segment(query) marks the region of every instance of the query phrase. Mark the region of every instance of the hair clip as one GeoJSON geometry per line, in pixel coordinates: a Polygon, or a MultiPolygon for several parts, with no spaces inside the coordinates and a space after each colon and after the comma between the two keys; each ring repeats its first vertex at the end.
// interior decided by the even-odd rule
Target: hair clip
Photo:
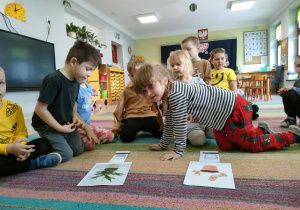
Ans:
{"type": "Polygon", "coordinates": [[[165,98],[168,98],[168,93],[166,93],[165,96],[165,98]]]}

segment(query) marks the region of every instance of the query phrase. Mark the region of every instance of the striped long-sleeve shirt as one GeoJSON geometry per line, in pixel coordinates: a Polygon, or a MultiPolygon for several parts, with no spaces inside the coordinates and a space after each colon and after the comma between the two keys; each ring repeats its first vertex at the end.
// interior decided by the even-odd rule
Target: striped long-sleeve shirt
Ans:
{"type": "Polygon", "coordinates": [[[227,119],[232,112],[237,96],[235,92],[223,89],[218,87],[199,84],[188,84],[180,82],[174,82],[168,97],[168,109],[165,115],[166,122],[164,127],[162,139],[159,144],[162,149],[166,149],[172,139],[174,132],[175,139],[173,152],[183,156],[186,145],[187,127],[187,122],[186,118],[187,114],[193,114],[194,120],[198,122],[216,130],[221,130],[224,126],[227,119]]]}

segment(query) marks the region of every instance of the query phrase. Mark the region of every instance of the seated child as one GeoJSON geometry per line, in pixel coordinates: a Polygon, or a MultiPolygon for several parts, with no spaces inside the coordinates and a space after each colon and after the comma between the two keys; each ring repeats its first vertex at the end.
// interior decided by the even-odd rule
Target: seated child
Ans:
{"type": "MultiPolygon", "coordinates": [[[[242,80],[241,75],[237,72],[235,72],[237,81],[237,91],[242,97],[246,99],[246,97],[242,89],[241,90],[242,84],[242,80]]],[[[257,113],[259,109],[258,105],[254,104],[253,105],[251,101],[248,101],[248,104],[252,105],[252,111],[253,109],[252,116],[252,120],[256,120],[259,116],[259,114],[257,114],[257,113]]]]}
{"type": "Polygon", "coordinates": [[[254,128],[252,124],[252,112],[247,100],[235,92],[213,86],[197,84],[188,84],[176,81],[174,83],[170,78],[169,72],[161,64],[155,63],[146,63],[136,72],[134,81],[136,93],[143,93],[153,103],[157,102],[163,99],[167,100],[167,110],[165,116],[165,124],[163,128],[163,135],[159,144],[153,144],[149,146],[149,150],[167,150],[174,134],[175,137],[173,150],[162,156],[161,160],[175,160],[183,155],[186,147],[187,126],[187,122],[186,118],[187,114],[192,114],[199,123],[207,126],[213,129],[219,149],[224,150],[231,150],[240,149],[252,152],[259,152],[274,149],[278,150],[295,143],[300,143],[300,128],[292,124],[289,128],[289,132],[279,133],[271,133],[266,122],[263,127],[254,128]]]}
{"type": "MultiPolygon", "coordinates": [[[[299,119],[300,117],[300,79],[294,83],[294,84],[292,88],[281,88],[278,92],[278,94],[282,96],[283,106],[284,104],[284,110],[287,115],[287,118],[281,123],[281,127],[288,127],[291,125],[295,125],[297,124],[296,115],[299,119]]],[[[300,57],[299,55],[296,59],[294,64],[296,73],[300,76],[300,57]]],[[[300,122],[299,125],[300,127],[300,122]]]]}
{"type": "MultiPolygon", "coordinates": [[[[201,84],[206,85],[202,79],[198,77],[193,77],[192,75],[194,70],[192,64],[189,54],[185,51],[181,50],[176,50],[170,57],[170,64],[172,68],[173,73],[178,81],[179,81],[191,84],[201,84]]],[[[206,138],[214,139],[215,137],[212,129],[208,128],[203,125],[201,125],[197,122],[193,122],[193,116],[189,115],[188,117],[187,128],[187,139],[190,140],[191,144],[195,146],[201,146],[205,144],[206,140],[206,138]]]]}
{"type": "Polygon", "coordinates": [[[82,127],[78,129],[85,150],[92,150],[94,147],[95,143],[99,144],[108,143],[113,141],[114,137],[113,133],[109,130],[98,127],[96,127],[92,125],[90,125],[90,119],[92,107],[91,101],[93,92],[93,88],[90,84],[86,83],[86,80],[81,80],[83,81],[78,81],[80,82],[80,86],[77,103],[77,111],[79,115],[79,118],[81,118],[83,123],[82,127]]]}
{"type": "Polygon", "coordinates": [[[237,93],[237,87],[236,76],[233,70],[228,68],[225,68],[225,63],[227,59],[226,57],[226,53],[225,49],[221,48],[217,48],[211,51],[211,61],[214,67],[212,71],[212,84],[213,86],[217,86],[223,88],[227,90],[231,90],[237,93]]]}
{"type": "Polygon", "coordinates": [[[3,98],[6,92],[6,82],[4,70],[0,66],[0,116],[1,120],[0,127],[0,176],[4,176],[27,171],[31,169],[35,169],[45,167],[52,167],[58,165],[62,159],[59,153],[51,153],[51,146],[46,139],[40,138],[28,142],[28,135],[27,130],[24,119],[22,109],[17,103],[5,100],[3,98]]]}
{"type": "Polygon", "coordinates": [[[70,50],[67,56],[64,67],[46,76],[43,81],[42,86],[32,119],[32,126],[39,134],[43,138],[47,139],[54,150],[62,156],[62,162],[65,162],[69,160],[74,156],[80,155],[85,150],[79,134],[77,126],[78,127],[82,126],[82,121],[78,118],[77,109],[77,102],[80,85],[78,81],[85,80],[90,77],[93,70],[101,65],[101,59],[97,50],[89,44],[78,40],[70,50]]]}
{"type": "Polygon", "coordinates": [[[193,36],[189,36],[183,40],[181,44],[181,48],[182,50],[186,50],[189,54],[193,65],[194,71],[192,76],[201,78],[207,85],[211,85],[212,81],[211,66],[210,62],[204,59],[201,59],[199,56],[200,49],[200,45],[198,37],[193,36]]]}
{"type": "Polygon", "coordinates": [[[120,95],[117,106],[114,112],[114,118],[115,118],[112,131],[116,137],[120,135],[121,141],[126,142],[130,142],[134,141],[137,133],[141,131],[146,130],[152,134],[156,138],[160,138],[162,134],[159,124],[156,117],[156,114],[153,110],[152,103],[142,95],[135,93],[133,86],[134,86],[134,82],[133,78],[138,68],[142,66],[145,63],[141,60],[136,58],[132,58],[127,65],[128,75],[131,81],[128,84],[124,89],[120,95]]]}

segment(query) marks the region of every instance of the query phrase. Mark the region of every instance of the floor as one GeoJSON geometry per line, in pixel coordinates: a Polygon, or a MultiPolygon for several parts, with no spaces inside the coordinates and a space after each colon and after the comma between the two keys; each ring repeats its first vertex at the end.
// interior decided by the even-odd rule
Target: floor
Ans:
{"type": "MultiPolygon", "coordinates": [[[[260,105],[258,104],[273,103],[282,103],[282,100],[280,96],[278,95],[272,95],[272,100],[266,101],[260,99],[256,99],[252,102],[254,103],[260,105]]],[[[28,114],[24,114],[25,121],[26,127],[27,125],[28,134],[30,135],[36,133],[36,131],[32,128],[31,123],[31,121],[32,113],[26,113],[28,114]]],[[[103,106],[102,112],[103,114],[109,112],[113,112],[115,110],[116,106],[117,105],[110,105],[108,106],[103,106]]],[[[91,118],[92,120],[92,115],[91,118]]]]}

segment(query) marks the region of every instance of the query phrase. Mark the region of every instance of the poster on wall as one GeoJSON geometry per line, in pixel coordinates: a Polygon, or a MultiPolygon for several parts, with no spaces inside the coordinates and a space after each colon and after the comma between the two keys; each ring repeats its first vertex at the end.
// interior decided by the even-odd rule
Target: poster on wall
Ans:
{"type": "Polygon", "coordinates": [[[253,58],[251,57],[256,56],[267,56],[267,30],[262,30],[260,31],[244,32],[244,52],[245,62],[251,62],[253,58]]]}

